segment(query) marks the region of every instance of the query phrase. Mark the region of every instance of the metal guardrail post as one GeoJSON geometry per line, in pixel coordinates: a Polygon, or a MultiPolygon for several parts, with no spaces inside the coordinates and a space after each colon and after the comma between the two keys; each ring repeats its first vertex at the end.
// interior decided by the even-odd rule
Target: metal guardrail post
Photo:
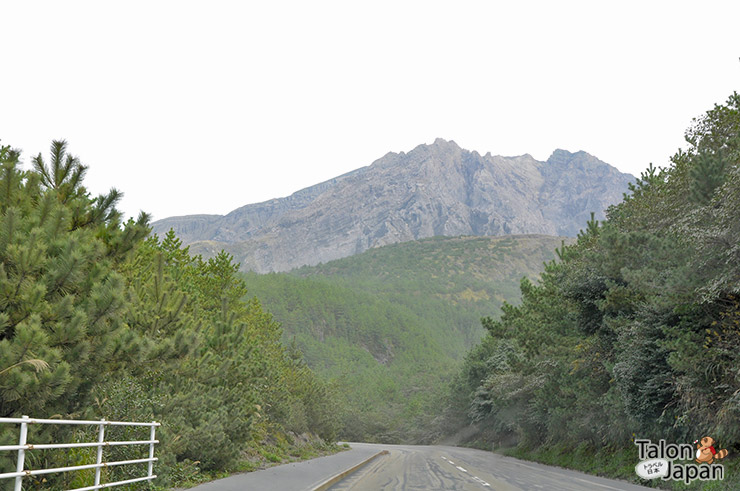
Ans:
{"type": "MultiPolygon", "coordinates": [[[[149,451],[149,459],[154,459],[154,444],[156,428],[156,421],[153,421],[150,431],[150,442],[151,440],[149,451]]],[[[150,460],[148,466],[148,477],[152,478],[153,474],[153,467],[154,463],[153,460],[150,460]]]]}
{"type": "Polygon", "coordinates": [[[43,419],[30,418],[25,415],[21,418],[0,417],[0,424],[7,424],[20,425],[19,443],[12,445],[0,445],[0,452],[9,451],[18,451],[16,471],[0,473],[0,479],[15,479],[14,491],[22,491],[23,479],[27,477],[56,473],[95,469],[95,484],[75,489],[79,491],[89,491],[146,481],[151,481],[157,477],[154,473],[154,462],[158,460],[154,455],[154,445],[159,442],[155,440],[156,436],[156,428],[161,423],[109,421],[104,418],[100,420],[77,420],[43,419]],[[25,469],[25,452],[33,450],[81,448],[93,448],[97,448],[97,463],[63,467],[28,470],[25,469]],[[97,426],[99,430],[97,442],[32,444],[28,443],[28,429],[30,424],[46,424],[79,425],[97,426]],[[101,484],[103,467],[143,464],[148,463],[148,475],[146,476],[101,484]],[[108,446],[125,446],[127,445],[149,445],[149,458],[104,462],[103,449],[108,446]],[[150,439],[126,441],[122,440],[105,441],[105,426],[150,427],[150,439]]]}
{"type": "MultiPolygon", "coordinates": [[[[102,462],[102,458],[104,438],[105,424],[105,419],[103,418],[99,427],[99,434],[98,441],[99,445],[97,448],[97,457],[96,464],[99,466],[102,462]]],[[[94,485],[97,486],[100,484],[101,471],[101,467],[96,467],[95,474],[94,485]]]]}
{"type": "MultiPolygon", "coordinates": [[[[19,446],[26,446],[27,440],[28,422],[22,422],[20,427],[20,431],[19,446]]],[[[25,449],[19,448],[18,452],[16,472],[24,472],[25,449]]],[[[16,476],[14,491],[22,491],[22,482],[23,476],[16,476]]],[[[22,415],[22,419],[27,420],[30,418],[26,415],[22,415]]]]}

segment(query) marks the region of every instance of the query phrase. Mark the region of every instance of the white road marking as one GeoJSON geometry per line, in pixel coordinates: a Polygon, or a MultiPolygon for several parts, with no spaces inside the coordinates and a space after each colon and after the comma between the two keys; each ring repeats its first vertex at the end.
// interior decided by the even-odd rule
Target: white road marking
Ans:
{"type": "MultiPolygon", "coordinates": [[[[459,470],[465,473],[469,474],[467,470],[460,466],[456,466],[452,461],[448,459],[444,456],[441,456],[441,458],[450,464],[454,466],[459,470]]],[[[490,484],[474,475],[471,475],[471,477],[474,481],[479,483],[480,484],[485,487],[490,487],[490,484]]]]}
{"type": "Polygon", "coordinates": [[[473,476],[473,480],[481,484],[485,487],[490,487],[490,484],[483,480],[475,476],[473,476]]]}

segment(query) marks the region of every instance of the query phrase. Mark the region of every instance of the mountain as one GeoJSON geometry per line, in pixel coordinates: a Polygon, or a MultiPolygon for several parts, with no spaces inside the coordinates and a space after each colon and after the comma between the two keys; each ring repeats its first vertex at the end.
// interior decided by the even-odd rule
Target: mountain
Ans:
{"type": "Polygon", "coordinates": [[[354,441],[372,439],[389,442],[429,441],[425,423],[437,416],[437,398],[448,386],[466,351],[479,342],[484,332],[480,317],[497,315],[503,302],[520,303],[519,285],[522,277],[537,278],[545,262],[555,258],[555,250],[562,242],[571,243],[573,239],[538,235],[497,237],[437,237],[373,248],[360,254],[315,266],[298,268],[287,273],[260,274],[249,272],[244,274],[249,296],[255,296],[283,327],[284,342],[297,346],[310,367],[333,386],[344,400],[341,413],[342,437],[354,441]]]}
{"type": "Polygon", "coordinates": [[[537,234],[575,236],[593,212],[602,220],[607,207],[620,201],[634,178],[584,152],[572,153],[558,149],[543,163],[528,155],[509,157],[483,155],[460,148],[455,142],[438,139],[431,145],[422,144],[407,153],[389,153],[368,166],[299,191],[288,197],[240,207],[226,215],[197,215],[167,218],[153,223],[154,233],[162,234],[172,228],[192,252],[210,256],[223,249],[233,254],[244,270],[260,272],[285,271],[305,265],[313,265],[356,254],[378,246],[435,236],[491,236],[515,234],[537,234]]]}

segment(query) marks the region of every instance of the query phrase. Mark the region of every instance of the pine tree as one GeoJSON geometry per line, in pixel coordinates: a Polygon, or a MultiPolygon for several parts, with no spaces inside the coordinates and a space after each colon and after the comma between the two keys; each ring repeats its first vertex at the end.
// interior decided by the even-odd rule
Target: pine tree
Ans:
{"type": "Polygon", "coordinates": [[[47,167],[40,155],[33,159],[34,171],[21,171],[18,167],[19,153],[3,147],[0,187],[3,191],[0,221],[0,326],[0,371],[15,364],[15,369],[0,374],[1,406],[3,415],[32,414],[58,414],[75,415],[89,403],[88,389],[106,375],[107,369],[116,370],[135,357],[140,343],[129,331],[122,316],[126,309],[125,288],[121,277],[115,270],[115,263],[123,259],[126,240],[136,242],[146,228],[146,223],[140,221],[121,228],[114,205],[119,195],[115,193],[93,199],[81,183],[86,170],[77,159],[67,154],[65,142],[53,142],[50,163],[47,167]],[[48,368],[37,372],[32,365],[19,363],[32,359],[42,360],[48,368]]]}
{"type": "Polygon", "coordinates": [[[723,156],[723,152],[720,150],[713,154],[704,152],[696,156],[694,165],[690,169],[691,184],[690,188],[691,198],[695,203],[702,205],[708,204],[711,200],[715,190],[724,182],[727,163],[723,156]]]}

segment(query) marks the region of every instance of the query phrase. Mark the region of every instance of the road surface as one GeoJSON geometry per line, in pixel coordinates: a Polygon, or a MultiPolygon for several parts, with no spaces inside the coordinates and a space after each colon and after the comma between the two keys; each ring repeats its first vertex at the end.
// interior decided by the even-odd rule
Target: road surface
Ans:
{"type": "Polygon", "coordinates": [[[188,489],[190,491],[311,491],[325,481],[367,459],[380,452],[373,447],[361,446],[354,446],[349,450],[343,451],[336,454],[299,462],[280,465],[257,471],[239,474],[207,483],[188,489]]]}
{"type": "Polygon", "coordinates": [[[480,450],[442,446],[418,446],[352,443],[349,451],[298,463],[285,464],[260,471],[236,475],[192,488],[195,491],[240,491],[244,490],[287,491],[310,491],[331,478],[385,449],[389,454],[379,456],[328,489],[332,491],[431,491],[451,490],[462,491],[512,491],[516,490],[569,491],[631,491],[650,489],[625,482],[596,477],[574,471],[519,460],[480,450]]]}
{"type": "Polygon", "coordinates": [[[563,469],[520,460],[480,450],[456,447],[438,446],[414,446],[362,444],[351,444],[357,449],[387,449],[390,453],[374,460],[332,487],[331,491],[389,490],[400,491],[456,490],[491,490],[512,491],[516,490],[571,491],[595,491],[640,490],[651,489],[621,481],[612,480],[563,469]]]}

